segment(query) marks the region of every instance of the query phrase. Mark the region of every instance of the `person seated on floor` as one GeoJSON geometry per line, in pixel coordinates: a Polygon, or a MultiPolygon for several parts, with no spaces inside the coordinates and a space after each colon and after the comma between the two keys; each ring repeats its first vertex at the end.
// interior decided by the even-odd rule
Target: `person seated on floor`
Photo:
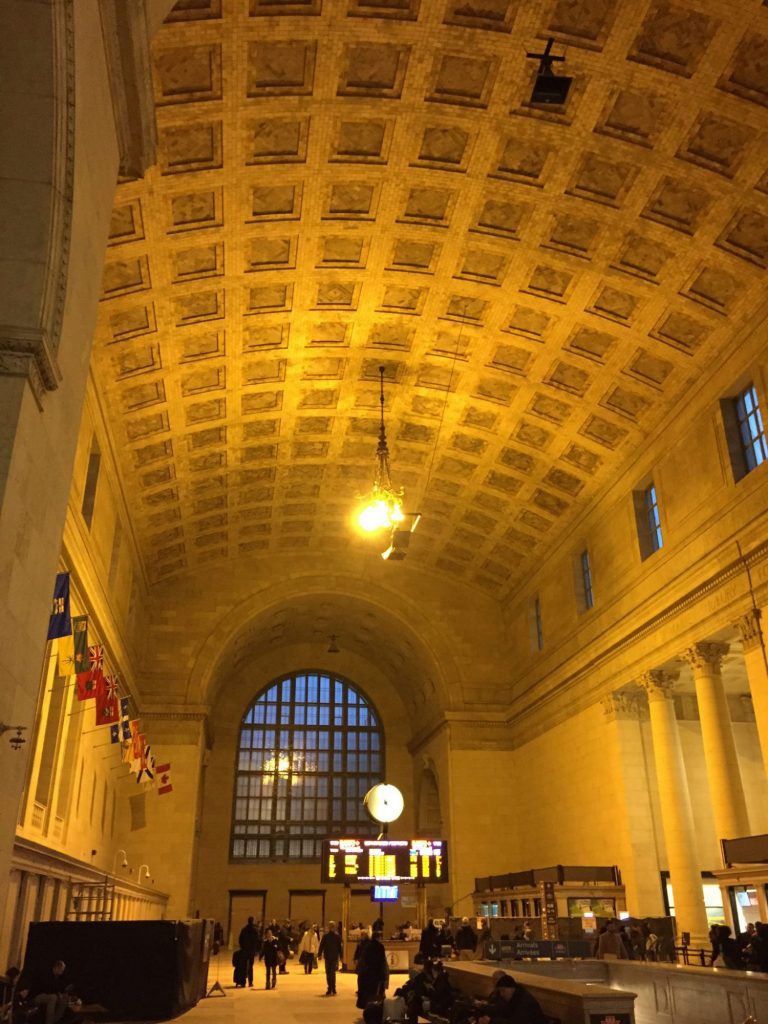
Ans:
{"type": "Polygon", "coordinates": [[[0,999],[0,1024],[11,1024],[22,1019],[25,1014],[26,1004],[21,995],[18,985],[20,971],[15,965],[6,969],[5,975],[0,978],[0,984],[2,988],[2,995],[0,999]]]}
{"type": "Polygon", "coordinates": [[[477,1011],[476,1024],[499,1024],[504,1021],[513,1024],[545,1024],[546,1018],[537,1000],[509,974],[502,974],[495,983],[494,998],[490,999],[486,1005],[477,1011]]]}
{"type": "Polygon", "coordinates": [[[65,962],[59,959],[54,962],[50,971],[45,971],[37,976],[31,975],[30,979],[22,978],[18,984],[20,996],[27,1001],[29,1008],[26,1017],[38,1024],[57,1024],[66,1017],[71,1017],[79,1011],[82,1001],[76,996],[74,986],[66,970],[65,962]]]}

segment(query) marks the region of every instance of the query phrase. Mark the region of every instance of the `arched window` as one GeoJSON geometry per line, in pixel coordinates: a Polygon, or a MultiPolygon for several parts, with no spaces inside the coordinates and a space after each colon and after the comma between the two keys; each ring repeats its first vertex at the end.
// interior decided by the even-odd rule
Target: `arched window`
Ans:
{"type": "Polygon", "coordinates": [[[362,800],[367,790],[384,778],[383,736],[378,717],[369,702],[350,681],[309,669],[276,679],[255,699],[242,719],[237,760],[231,853],[233,859],[320,859],[320,839],[330,835],[375,835],[379,828],[366,815],[362,800]]]}

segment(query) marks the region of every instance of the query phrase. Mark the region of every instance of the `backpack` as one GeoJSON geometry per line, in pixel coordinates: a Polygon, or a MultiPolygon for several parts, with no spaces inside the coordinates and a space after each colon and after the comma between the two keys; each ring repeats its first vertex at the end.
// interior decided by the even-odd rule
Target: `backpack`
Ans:
{"type": "Polygon", "coordinates": [[[383,1024],[384,1017],[383,1010],[383,1004],[380,1002],[369,1002],[365,1007],[363,1011],[363,1018],[364,1024],[383,1024]]]}
{"type": "Polygon", "coordinates": [[[393,996],[383,1000],[383,1020],[392,1024],[396,1022],[405,1022],[407,1018],[406,1011],[406,1002],[404,996],[393,996]]]}

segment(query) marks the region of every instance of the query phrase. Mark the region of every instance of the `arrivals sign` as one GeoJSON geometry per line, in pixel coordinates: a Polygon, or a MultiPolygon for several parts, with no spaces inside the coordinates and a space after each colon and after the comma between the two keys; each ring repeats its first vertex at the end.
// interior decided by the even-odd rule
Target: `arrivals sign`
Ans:
{"type": "Polygon", "coordinates": [[[540,884],[541,896],[541,909],[542,935],[545,940],[554,940],[558,938],[558,926],[557,905],[555,891],[555,887],[553,882],[544,882],[540,884]]]}
{"type": "Polygon", "coordinates": [[[440,839],[381,840],[344,838],[322,840],[321,880],[326,883],[338,882],[343,884],[388,882],[397,883],[412,881],[440,883],[448,881],[448,866],[447,843],[440,839]]]}

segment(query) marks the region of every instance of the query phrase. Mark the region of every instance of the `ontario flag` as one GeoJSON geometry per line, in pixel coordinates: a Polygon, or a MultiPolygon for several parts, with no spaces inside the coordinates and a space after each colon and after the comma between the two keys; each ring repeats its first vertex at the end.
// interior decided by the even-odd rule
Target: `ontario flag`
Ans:
{"type": "Polygon", "coordinates": [[[119,715],[118,694],[118,686],[116,677],[99,674],[96,685],[96,726],[117,724],[119,715]]]}
{"type": "Polygon", "coordinates": [[[78,699],[82,700],[97,696],[103,675],[104,649],[102,644],[87,645],[87,653],[88,671],[77,671],[77,693],[78,699]]]}
{"type": "Polygon", "coordinates": [[[72,618],[73,634],[74,662],[73,670],[76,674],[85,672],[89,670],[88,653],[88,615],[83,615],[72,618]]]}
{"type": "Polygon", "coordinates": [[[156,766],[156,782],[158,795],[163,795],[172,792],[173,788],[170,775],[171,767],[170,762],[165,764],[156,766]]]}

